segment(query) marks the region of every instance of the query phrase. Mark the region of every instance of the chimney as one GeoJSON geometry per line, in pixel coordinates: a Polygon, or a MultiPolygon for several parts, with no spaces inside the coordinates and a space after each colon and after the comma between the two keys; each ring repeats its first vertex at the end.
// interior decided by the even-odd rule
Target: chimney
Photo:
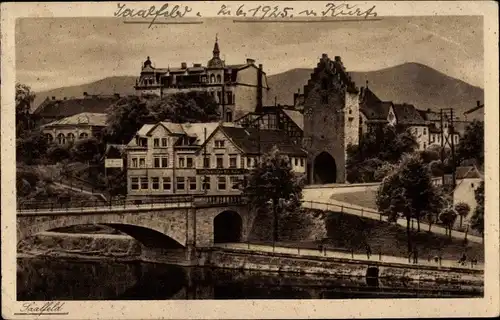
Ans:
{"type": "Polygon", "coordinates": [[[246,60],[248,65],[249,64],[250,65],[255,63],[255,60],[250,58],[247,58],[246,60]]]}
{"type": "Polygon", "coordinates": [[[479,100],[477,100],[477,106],[478,108],[481,104],[479,100]]]}
{"type": "Polygon", "coordinates": [[[118,93],[114,93],[114,97],[118,99],[120,98],[120,94],[118,93]]]}
{"type": "Polygon", "coordinates": [[[335,61],[337,62],[341,62],[341,57],[339,56],[335,56],[335,61]]]}
{"type": "Polygon", "coordinates": [[[67,97],[64,97],[63,100],[67,100],[67,97]]]}
{"type": "Polygon", "coordinates": [[[52,96],[52,100],[56,100],[56,97],[54,96],[52,96]]]}
{"type": "Polygon", "coordinates": [[[83,96],[86,97],[88,96],[88,93],[87,92],[83,92],[83,96]]]}
{"type": "Polygon", "coordinates": [[[263,70],[263,65],[261,64],[259,64],[259,66],[257,74],[257,110],[259,113],[262,109],[263,105],[263,96],[262,91],[263,93],[263,88],[262,79],[263,73],[262,68],[263,70]]]}
{"type": "Polygon", "coordinates": [[[188,68],[187,67],[187,63],[186,62],[182,62],[181,64],[181,68],[184,69],[188,68]]]}

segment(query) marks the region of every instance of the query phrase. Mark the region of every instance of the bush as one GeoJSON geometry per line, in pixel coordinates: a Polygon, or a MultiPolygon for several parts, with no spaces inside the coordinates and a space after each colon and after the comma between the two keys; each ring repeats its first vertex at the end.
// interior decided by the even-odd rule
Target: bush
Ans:
{"type": "Polygon", "coordinates": [[[55,145],[53,145],[48,148],[46,157],[52,162],[55,163],[61,162],[61,161],[70,159],[71,154],[68,148],[63,146],[55,145]]]}

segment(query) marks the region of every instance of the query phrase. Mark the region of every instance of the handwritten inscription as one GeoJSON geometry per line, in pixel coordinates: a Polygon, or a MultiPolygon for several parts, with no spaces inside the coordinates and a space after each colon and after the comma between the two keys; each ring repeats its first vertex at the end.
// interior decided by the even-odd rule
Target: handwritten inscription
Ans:
{"type": "Polygon", "coordinates": [[[29,302],[23,303],[21,308],[19,312],[33,315],[34,314],[38,315],[63,313],[64,302],[56,302],[52,301],[50,302],[46,302],[42,304],[34,302],[29,302]]]}
{"type": "MultiPolygon", "coordinates": [[[[150,28],[154,24],[158,17],[161,17],[166,19],[171,18],[182,18],[194,10],[188,6],[170,5],[167,3],[162,6],[163,7],[157,9],[155,6],[152,6],[147,9],[139,9],[137,10],[129,8],[124,4],[117,3],[118,9],[114,14],[115,17],[122,18],[141,18],[145,19],[152,18],[152,20],[149,25],[150,28]]],[[[197,16],[201,17],[201,15],[198,11],[197,16]]]]}
{"type": "MultiPolygon", "coordinates": [[[[243,4],[239,5],[227,4],[221,4],[215,16],[224,17],[235,17],[257,19],[290,19],[296,17],[317,17],[321,18],[328,17],[350,17],[364,19],[378,17],[375,11],[376,5],[363,7],[361,4],[350,4],[339,2],[329,2],[324,6],[323,10],[317,11],[313,9],[308,9],[299,11],[290,6],[270,5],[260,5],[250,6],[243,4]]],[[[114,12],[114,16],[120,18],[135,18],[152,19],[149,23],[150,28],[159,18],[170,19],[189,17],[203,17],[201,12],[194,12],[192,7],[185,5],[174,5],[166,3],[160,7],[150,6],[149,8],[133,9],[124,4],[118,3],[116,12],[114,12]]]]}
{"type": "Polygon", "coordinates": [[[230,6],[225,4],[221,5],[220,9],[217,14],[219,16],[227,16],[247,18],[265,19],[268,18],[293,18],[294,16],[299,17],[353,17],[367,19],[373,17],[377,17],[377,13],[375,11],[376,6],[375,5],[368,8],[364,8],[357,4],[351,4],[330,2],[325,5],[324,11],[316,11],[312,9],[307,9],[294,13],[294,7],[284,7],[269,5],[261,5],[253,7],[249,7],[244,5],[234,6],[230,6]]]}

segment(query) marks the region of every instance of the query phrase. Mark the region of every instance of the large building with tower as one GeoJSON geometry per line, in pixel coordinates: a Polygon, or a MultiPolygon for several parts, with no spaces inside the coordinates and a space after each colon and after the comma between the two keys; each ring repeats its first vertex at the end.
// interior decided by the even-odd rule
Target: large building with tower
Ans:
{"type": "Polygon", "coordinates": [[[166,68],[157,68],[148,56],[143,64],[140,75],[136,82],[135,88],[138,95],[156,95],[161,97],[165,95],[181,92],[198,91],[205,91],[211,94],[219,104],[222,120],[228,122],[234,121],[248,113],[260,109],[267,96],[268,87],[266,74],[263,70],[262,64],[256,65],[254,59],[247,58],[246,63],[236,64],[227,64],[222,58],[217,38],[212,52],[212,56],[205,66],[200,63],[195,63],[190,66],[184,62],[178,67],[170,66],[166,68]]]}
{"type": "Polygon", "coordinates": [[[308,177],[309,183],[346,183],[346,151],[349,144],[358,144],[359,134],[359,92],[343,64],[340,57],[336,56],[332,61],[327,54],[323,54],[303,91],[303,108],[304,120],[303,146],[308,154],[308,177]]]}

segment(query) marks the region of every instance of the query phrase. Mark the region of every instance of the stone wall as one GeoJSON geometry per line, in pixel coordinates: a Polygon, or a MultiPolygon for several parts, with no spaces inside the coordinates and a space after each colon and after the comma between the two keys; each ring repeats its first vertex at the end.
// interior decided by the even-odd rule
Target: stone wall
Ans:
{"type": "Polygon", "coordinates": [[[377,268],[379,278],[388,279],[399,279],[404,278],[418,280],[483,285],[483,272],[478,270],[464,270],[449,268],[399,265],[380,262],[362,262],[326,257],[302,257],[285,254],[257,252],[245,252],[227,249],[207,249],[200,253],[199,265],[205,266],[234,269],[239,269],[284,272],[291,272],[309,274],[318,274],[336,276],[367,277],[368,268],[377,268]]]}

